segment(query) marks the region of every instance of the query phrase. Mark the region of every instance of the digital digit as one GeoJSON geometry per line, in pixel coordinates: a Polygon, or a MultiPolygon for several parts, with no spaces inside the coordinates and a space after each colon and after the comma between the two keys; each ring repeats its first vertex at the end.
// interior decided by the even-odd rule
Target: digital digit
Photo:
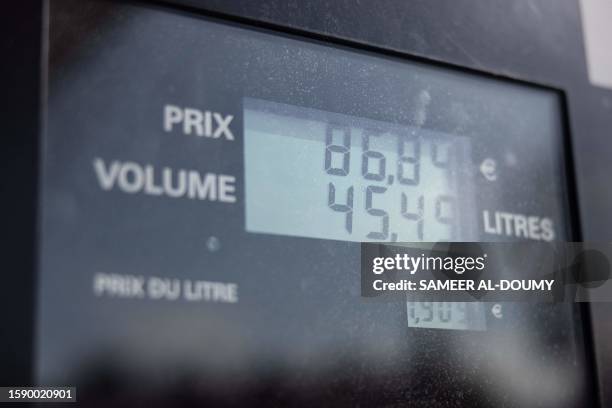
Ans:
{"type": "Polygon", "coordinates": [[[457,311],[460,313],[461,317],[458,321],[458,323],[463,324],[467,323],[466,312],[466,303],[461,302],[457,302],[455,303],[457,311]]]}
{"type": "Polygon", "coordinates": [[[366,211],[371,215],[377,217],[381,217],[381,231],[377,232],[373,231],[367,234],[367,238],[380,241],[388,239],[389,225],[389,217],[387,212],[381,209],[373,208],[373,194],[383,194],[387,189],[386,187],[374,186],[367,186],[366,191],[366,211]]]}
{"type": "Polygon", "coordinates": [[[420,180],[420,141],[418,137],[414,135],[399,135],[398,140],[398,159],[397,178],[400,184],[405,185],[418,185],[420,180]],[[411,147],[411,151],[407,151],[406,146],[408,143],[411,147]]]}
{"type": "Polygon", "coordinates": [[[408,302],[408,307],[409,311],[408,315],[409,319],[410,320],[414,323],[417,323],[416,318],[415,306],[415,302],[408,302]]]}
{"type": "Polygon", "coordinates": [[[344,126],[331,124],[327,124],[326,131],[325,169],[327,173],[332,175],[347,176],[349,172],[350,161],[351,131],[348,126],[344,126]],[[332,159],[334,153],[342,155],[342,167],[333,167],[332,159]],[[335,130],[342,132],[342,145],[334,144],[333,138],[335,130]]]}
{"type": "Polygon", "coordinates": [[[336,189],[331,181],[328,185],[328,204],[329,208],[333,210],[338,212],[345,213],[345,228],[348,233],[352,233],[353,209],[353,186],[349,187],[347,191],[347,197],[346,204],[342,204],[336,203],[336,189]]]}
{"type": "Polygon", "coordinates": [[[422,241],[424,236],[424,198],[421,194],[417,200],[417,212],[410,212],[408,209],[408,198],[406,193],[402,193],[401,200],[401,215],[405,218],[409,220],[417,222],[417,235],[418,239],[422,241]]]}
{"type": "Polygon", "coordinates": [[[363,130],[362,143],[363,150],[362,157],[362,176],[366,179],[380,181],[385,179],[386,173],[386,157],[379,151],[370,150],[370,137],[379,135],[376,131],[368,129],[363,130]],[[369,172],[369,159],[374,159],[378,160],[378,170],[373,173],[369,172]]]}
{"type": "Polygon", "coordinates": [[[432,322],[434,318],[433,303],[431,302],[420,302],[421,306],[421,308],[427,311],[427,316],[423,318],[423,322],[432,322]]]}
{"type": "Polygon", "coordinates": [[[441,322],[446,323],[450,321],[451,321],[452,315],[452,304],[449,302],[439,302],[438,304],[437,302],[438,310],[438,317],[441,322]]]}
{"type": "Polygon", "coordinates": [[[435,205],[435,217],[438,222],[442,224],[450,225],[450,235],[449,239],[454,239],[454,227],[455,209],[454,198],[451,196],[445,195],[441,195],[436,198],[435,205]],[[445,210],[444,207],[450,208],[449,210],[445,210]]]}
{"type": "Polygon", "coordinates": [[[431,159],[433,164],[437,167],[444,168],[448,168],[451,160],[451,151],[449,143],[444,143],[446,155],[440,154],[440,148],[442,145],[435,142],[431,143],[431,159]]]}

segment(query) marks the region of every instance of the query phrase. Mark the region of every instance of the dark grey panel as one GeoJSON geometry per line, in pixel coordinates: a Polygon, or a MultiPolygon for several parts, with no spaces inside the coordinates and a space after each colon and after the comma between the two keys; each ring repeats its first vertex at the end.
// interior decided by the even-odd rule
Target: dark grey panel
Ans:
{"type": "Polygon", "coordinates": [[[486,156],[514,146],[525,161],[504,183],[492,187],[479,178],[477,210],[488,203],[549,215],[558,227],[558,239],[568,239],[573,234],[566,190],[562,106],[557,92],[478,74],[444,69],[393,57],[255,31],[163,9],[83,2],[52,8],[48,127],[45,135],[44,206],[38,352],[38,379],[46,383],[79,379],[84,383],[109,377],[119,382],[145,378],[148,386],[165,392],[161,385],[181,387],[197,381],[211,402],[234,403],[243,399],[283,402],[316,401],[383,403],[462,401],[475,406],[506,403],[581,406],[589,394],[588,370],[583,353],[580,314],[565,305],[509,308],[509,323],[484,334],[409,329],[405,323],[406,304],[362,304],[358,297],[358,245],[350,243],[247,233],[244,214],[242,106],[244,96],[409,126],[423,126],[408,103],[418,104],[419,91],[427,87],[432,102],[426,128],[469,136],[475,148],[469,167],[476,181],[478,166],[486,156]],[[114,160],[235,175],[237,202],[233,204],[122,193],[116,188],[100,189],[99,158],[108,169],[114,160]],[[239,282],[241,295],[239,304],[199,304],[143,299],[112,299],[94,295],[96,272],[239,282]],[[212,139],[163,130],[164,106],[170,103],[234,115],[235,140],[212,139]],[[213,236],[221,246],[209,245],[213,236]],[[338,270],[339,259],[347,262],[338,270]]]}

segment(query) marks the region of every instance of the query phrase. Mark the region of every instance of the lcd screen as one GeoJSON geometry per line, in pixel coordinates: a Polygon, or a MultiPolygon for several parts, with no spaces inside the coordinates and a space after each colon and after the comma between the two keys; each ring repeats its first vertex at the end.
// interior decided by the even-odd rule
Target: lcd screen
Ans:
{"type": "Polygon", "coordinates": [[[484,304],[475,302],[415,302],[409,301],[407,305],[408,326],[416,328],[451,329],[452,330],[474,330],[481,331],[486,330],[486,320],[484,304]]]}
{"type": "Polygon", "coordinates": [[[457,187],[461,186],[463,199],[471,192],[471,177],[461,177],[460,169],[470,163],[470,144],[468,138],[425,129],[248,98],[244,102],[246,201],[246,223],[247,231],[350,241],[447,241],[456,239],[460,213],[457,207],[457,187]]]}

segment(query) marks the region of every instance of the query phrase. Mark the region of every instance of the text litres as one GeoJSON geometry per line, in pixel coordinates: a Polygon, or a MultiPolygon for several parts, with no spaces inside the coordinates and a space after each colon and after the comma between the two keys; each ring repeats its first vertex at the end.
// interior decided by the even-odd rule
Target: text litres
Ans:
{"type": "Polygon", "coordinates": [[[235,191],[235,177],[230,175],[207,173],[203,174],[194,170],[176,170],[166,167],[160,170],[149,164],[141,165],[134,162],[122,162],[114,160],[109,163],[100,158],[93,159],[93,165],[100,187],[106,191],[117,189],[125,193],[132,194],[141,193],[154,196],[166,196],[172,198],[183,198],[231,203],[236,202],[235,191]]]}
{"type": "Polygon", "coordinates": [[[547,217],[532,216],[496,211],[491,214],[486,209],[483,213],[484,232],[488,234],[514,237],[519,238],[526,238],[535,240],[552,241],[555,237],[554,225],[552,220],[547,217]]]}
{"type": "Polygon", "coordinates": [[[222,137],[230,141],[234,141],[234,136],[230,129],[230,124],[233,119],[233,115],[224,115],[216,112],[204,111],[187,107],[183,108],[173,105],[165,105],[163,123],[165,132],[172,132],[176,124],[184,134],[189,135],[194,134],[198,136],[210,137],[216,139],[222,137]]]}

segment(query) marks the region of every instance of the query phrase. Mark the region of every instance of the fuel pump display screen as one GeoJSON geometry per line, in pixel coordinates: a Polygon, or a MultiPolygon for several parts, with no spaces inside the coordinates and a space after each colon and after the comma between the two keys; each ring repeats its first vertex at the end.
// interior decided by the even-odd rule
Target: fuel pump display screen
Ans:
{"type": "Polygon", "coordinates": [[[469,164],[469,138],[407,126],[247,98],[244,103],[246,202],[247,231],[354,241],[448,241],[454,239],[454,231],[458,226],[456,208],[457,185],[473,183],[470,177],[459,178],[461,169],[469,164]],[[281,190],[277,186],[291,186],[281,190]]]}
{"type": "Polygon", "coordinates": [[[486,330],[486,316],[483,304],[476,302],[407,302],[408,326],[412,327],[460,330],[486,330]]]}
{"type": "MultiPolygon", "coordinates": [[[[494,77],[260,29],[155,6],[91,0],[49,2],[49,38],[48,83],[41,164],[40,252],[37,295],[36,377],[41,385],[67,384],[79,387],[79,401],[102,398],[113,384],[140,384],[152,394],[191,395],[204,405],[343,406],[400,406],[404,404],[483,406],[504,406],[509,400],[525,406],[579,406],[588,387],[581,333],[581,316],[572,304],[469,304],[382,302],[360,296],[360,242],[571,240],[560,93],[552,90],[494,77]],[[532,384],[540,384],[547,393],[534,392],[532,384]]],[[[508,259],[508,270],[522,265],[508,259]]]]}

